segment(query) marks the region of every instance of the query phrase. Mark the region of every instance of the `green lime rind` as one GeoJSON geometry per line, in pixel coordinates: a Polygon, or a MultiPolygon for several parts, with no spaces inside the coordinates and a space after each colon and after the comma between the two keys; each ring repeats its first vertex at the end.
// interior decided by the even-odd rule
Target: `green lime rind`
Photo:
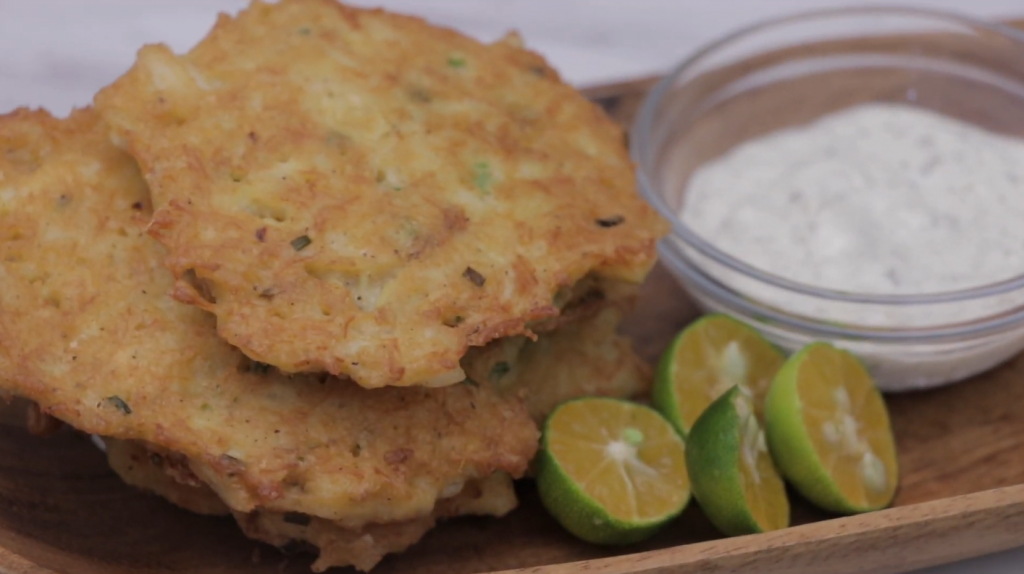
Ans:
{"type": "MultiPolygon", "coordinates": [[[[765,425],[766,441],[776,466],[784,477],[803,497],[821,509],[839,514],[857,514],[878,510],[891,504],[891,499],[877,506],[860,506],[853,503],[844,496],[824,466],[803,423],[800,397],[797,385],[799,369],[810,351],[822,345],[846,353],[825,342],[817,342],[806,346],[788,359],[773,380],[765,404],[765,425]]],[[[880,394],[876,387],[870,391],[880,394]]]]}
{"type": "Polygon", "coordinates": [[[782,352],[753,327],[731,316],[719,313],[706,315],[693,322],[679,333],[670,343],[659,359],[655,374],[654,382],[650,398],[652,406],[668,419],[682,436],[686,437],[695,421],[685,421],[681,415],[680,403],[676,390],[675,377],[677,370],[681,367],[686,369],[687,365],[678,365],[675,360],[675,356],[680,346],[706,323],[711,321],[722,320],[732,323],[738,328],[750,332],[782,356],[782,352]]]}
{"type": "MultiPolygon", "coordinates": [[[[564,402],[550,414],[544,426],[541,443],[541,449],[537,457],[537,468],[536,483],[542,504],[561,526],[580,539],[593,544],[613,546],[633,544],[648,539],[684,511],[690,500],[690,496],[685,497],[677,508],[669,508],[660,516],[644,521],[630,521],[613,516],[587,493],[566,473],[547,447],[548,427],[550,422],[565,405],[583,400],[605,400],[623,402],[616,399],[585,397],[564,402]]],[[[660,413],[642,405],[631,403],[636,408],[650,410],[660,417],[660,413]]]]}
{"type": "Polygon", "coordinates": [[[746,501],[739,467],[742,447],[741,429],[742,421],[734,405],[734,399],[740,391],[738,387],[733,387],[709,405],[692,427],[687,443],[686,459],[692,494],[714,526],[725,535],[736,536],[765,532],[765,528],[754,518],[746,501]]]}
{"type": "Polygon", "coordinates": [[[656,368],[654,381],[650,397],[650,404],[669,421],[680,435],[685,438],[691,425],[682,419],[678,398],[675,388],[675,376],[676,364],[674,358],[678,348],[682,343],[688,331],[705,319],[700,319],[688,328],[680,332],[671,342],[660,358],[656,368]]]}

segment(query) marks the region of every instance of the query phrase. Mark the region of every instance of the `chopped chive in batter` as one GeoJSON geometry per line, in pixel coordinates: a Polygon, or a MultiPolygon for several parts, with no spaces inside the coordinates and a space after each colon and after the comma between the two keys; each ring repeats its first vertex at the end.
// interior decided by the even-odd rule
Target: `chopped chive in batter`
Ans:
{"type": "Polygon", "coordinates": [[[482,287],[485,283],[486,279],[483,275],[471,267],[467,267],[462,275],[471,282],[478,287],[482,287]]]}
{"type": "Polygon", "coordinates": [[[473,181],[478,190],[486,194],[490,193],[493,177],[490,166],[487,162],[478,162],[473,165],[473,181]]]}
{"type": "Polygon", "coordinates": [[[422,103],[427,103],[431,102],[433,98],[429,91],[425,89],[418,87],[414,87],[408,90],[409,97],[416,101],[422,103]]]}
{"type": "Polygon", "coordinates": [[[620,215],[609,216],[611,217],[600,218],[595,221],[598,225],[604,228],[609,228],[617,226],[623,223],[625,220],[624,216],[620,215]]]}
{"type": "Polygon", "coordinates": [[[126,415],[131,414],[132,410],[128,404],[122,399],[118,396],[114,395],[106,398],[105,402],[116,408],[126,415]]]}
{"type": "Polygon", "coordinates": [[[296,252],[301,251],[310,245],[313,241],[306,235],[302,235],[292,240],[290,244],[296,252]]]}

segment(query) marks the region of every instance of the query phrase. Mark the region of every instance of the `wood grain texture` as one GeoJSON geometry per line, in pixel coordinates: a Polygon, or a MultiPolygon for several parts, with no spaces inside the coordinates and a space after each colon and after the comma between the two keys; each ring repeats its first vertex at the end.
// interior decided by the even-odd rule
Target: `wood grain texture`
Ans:
{"type": "MultiPolygon", "coordinates": [[[[794,497],[794,529],[754,536],[720,540],[694,504],[683,517],[647,543],[626,549],[602,548],[578,542],[561,530],[543,511],[528,480],[518,486],[522,507],[502,520],[469,518],[448,521],[405,554],[385,559],[375,573],[452,574],[499,571],[538,574],[566,574],[570,572],[656,574],[680,573],[703,574],[892,574],[1024,545],[1024,396],[1024,356],[1002,367],[963,384],[927,392],[889,397],[904,478],[893,509],[847,519],[825,516],[794,497]]],[[[82,436],[66,429],[49,438],[34,437],[24,430],[24,403],[16,402],[0,412],[0,574],[120,574],[137,573],[264,574],[309,572],[310,556],[290,556],[243,538],[231,520],[195,516],[122,484],[107,467],[103,456],[82,436]]],[[[641,354],[653,361],[674,334],[697,315],[697,309],[664,268],[657,268],[644,287],[642,304],[625,327],[641,354]]],[[[799,101],[772,97],[758,115],[765,121],[726,124],[711,122],[703,127],[718,144],[693,152],[705,157],[731,141],[820,108],[898,93],[906,78],[893,77],[891,84],[843,85],[841,101],[811,93],[799,101]]],[[[589,93],[616,119],[628,123],[652,80],[598,88],[589,93]]],[[[983,116],[985,106],[972,108],[983,116]]]]}

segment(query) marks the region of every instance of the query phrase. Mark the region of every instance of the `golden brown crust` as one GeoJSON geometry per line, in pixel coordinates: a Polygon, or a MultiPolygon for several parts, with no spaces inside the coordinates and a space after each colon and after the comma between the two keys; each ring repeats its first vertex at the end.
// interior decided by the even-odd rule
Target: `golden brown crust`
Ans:
{"type": "MultiPolygon", "coordinates": [[[[235,513],[236,520],[247,536],[281,547],[291,547],[297,542],[305,542],[319,551],[319,556],[312,568],[319,573],[329,567],[353,565],[360,570],[368,571],[388,553],[401,552],[417,541],[442,518],[470,515],[502,516],[515,508],[517,502],[510,477],[502,472],[483,479],[469,482],[457,495],[440,500],[430,515],[407,521],[385,524],[369,524],[357,529],[346,528],[334,522],[302,514],[258,511],[250,513],[235,513]]],[[[138,488],[152,492],[183,508],[200,514],[223,515],[231,512],[209,487],[201,483],[196,485],[184,484],[168,473],[164,462],[166,455],[155,453],[140,443],[107,438],[105,442],[110,465],[125,482],[138,488]]]]}
{"type": "Polygon", "coordinates": [[[419,387],[366,390],[350,382],[318,376],[286,376],[255,364],[216,336],[213,316],[169,298],[174,278],[160,265],[164,248],[140,231],[148,209],[147,189],[131,159],[110,145],[93,112],[81,110],[62,122],[40,112],[19,111],[0,118],[0,353],[0,387],[39,403],[44,412],[88,433],[144,442],[185,458],[173,461],[181,475],[210,485],[232,509],[245,512],[257,509],[304,512],[355,526],[368,522],[407,520],[429,514],[440,494],[469,480],[502,471],[521,476],[536,448],[538,432],[519,398],[502,397],[495,388],[458,385],[438,390],[419,387]]]}
{"type": "Polygon", "coordinates": [[[401,552],[420,540],[441,519],[472,515],[503,516],[516,507],[517,501],[511,479],[505,473],[498,473],[489,477],[469,482],[462,491],[452,497],[440,500],[431,515],[408,521],[383,524],[369,524],[359,529],[348,529],[329,521],[314,518],[307,522],[299,518],[277,513],[236,514],[236,519],[247,536],[281,547],[300,541],[307,543],[318,549],[319,555],[312,568],[315,572],[321,572],[331,567],[351,565],[362,571],[369,571],[387,554],[401,552]]]}
{"type": "Polygon", "coordinates": [[[105,438],[104,443],[109,464],[121,479],[131,486],[154,493],[180,507],[195,513],[214,516],[230,514],[230,509],[217,496],[214,491],[204,484],[188,484],[177,479],[164,464],[164,456],[149,450],[139,442],[105,438]]]}
{"type": "Polygon", "coordinates": [[[255,512],[248,514],[236,514],[235,519],[246,536],[278,547],[291,549],[298,543],[303,547],[318,551],[318,557],[311,567],[314,572],[322,572],[331,567],[350,565],[361,571],[370,571],[386,554],[402,552],[417,542],[437,524],[437,518],[431,515],[407,521],[385,524],[369,524],[357,530],[344,528],[328,521],[315,519],[308,524],[302,526],[289,524],[281,514],[255,512]]]}
{"type": "Polygon", "coordinates": [[[569,323],[532,341],[522,337],[510,338],[471,353],[465,362],[470,379],[496,386],[504,396],[523,396],[531,415],[539,425],[557,405],[565,401],[584,396],[603,396],[619,398],[631,398],[648,392],[651,381],[651,371],[648,365],[636,355],[629,340],[615,333],[624,312],[623,307],[609,306],[588,319],[569,323]]]}
{"type": "Polygon", "coordinates": [[[222,16],[211,34],[186,56],[174,56],[164,45],[143,48],[133,69],[95,99],[118,142],[140,161],[158,208],[148,231],[170,249],[167,264],[178,279],[174,296],[216,314],[218,333],[251,357],[289,372],[324,371],[349,376],[365,387],[450,384],[463,378],[458,362],[468,348],[499,338],[529,333],[530,325],[559,314],[553,296],[588,275],[639,282],[655,261],[655,243],[668,227],[636,194],[632,168],[618,128],[514,37],[486,45],[414,18],[348,7],[329,0],[285,0],[272,6],[258,2],[235,18],[222,16]]]}

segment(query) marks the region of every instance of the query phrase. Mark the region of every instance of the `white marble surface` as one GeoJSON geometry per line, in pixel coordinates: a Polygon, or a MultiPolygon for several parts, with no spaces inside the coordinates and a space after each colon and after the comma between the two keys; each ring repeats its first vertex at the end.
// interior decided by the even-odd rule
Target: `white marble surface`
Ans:
{"type": "MultiPolygon", "coordinates": [[[[510,28],[521,30],[530,46],[547,55],[569,80],[581,86],[663,71],[702,44],[738,26],[801,9],[852,4],[851,0],[358,0],[358,4],[379,5],[421,15],[488,41],[510,28]]],[[[238,10],[247,0],[0,0],[0,112],[22,105],[43,106],[61,114],[89,102],[93,93],[127,69],[137,48],[144,43],[167,42],[176,50],[185,50],[206,32],[218,10],[238,10]]],[[[1024,16],[1024,0],[905,0],[902,4],[959,11],[979,17],[1024,16]]],[[[918,574],[1016,574],[1024,571],[1024,549],[924,571],[918,574]]],[[[813,574],[829,572],[826,564],[813,574]]]]}

